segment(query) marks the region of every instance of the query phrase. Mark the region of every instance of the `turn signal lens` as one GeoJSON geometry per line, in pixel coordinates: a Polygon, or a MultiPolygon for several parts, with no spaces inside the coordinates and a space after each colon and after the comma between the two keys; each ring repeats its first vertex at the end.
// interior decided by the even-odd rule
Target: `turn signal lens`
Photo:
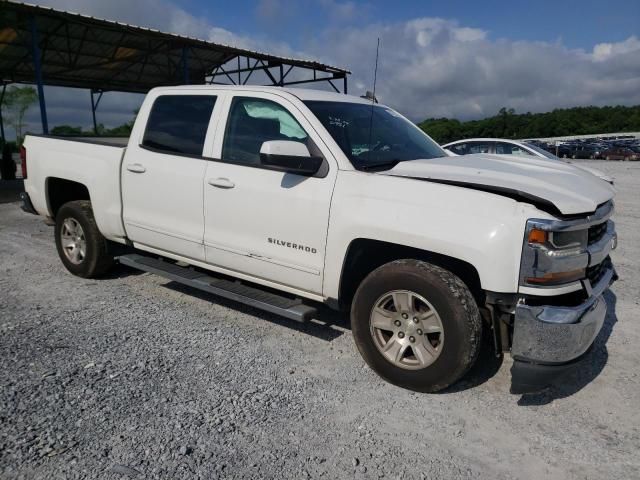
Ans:
{"type": "Polygon", "coordinates": [[[546,244],[548,237],[548,232],[546,231],[534,228],[534,229],[530,230],[528,237],[528,242],[531,244],[546,244]]]}
{"type": "Polygon", "coordinates": [[[582,279],[586,276],[586,269],[580,269],[578,270],[563,272],[549,273],[541,277],[531,277],[525,279],[527,283],[539,285],[556,285],[563,284],[582,279]]]}

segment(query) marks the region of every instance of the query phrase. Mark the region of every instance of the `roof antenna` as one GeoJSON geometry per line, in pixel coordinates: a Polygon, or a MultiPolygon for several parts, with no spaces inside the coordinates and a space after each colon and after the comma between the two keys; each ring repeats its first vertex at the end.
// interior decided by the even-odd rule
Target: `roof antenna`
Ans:
{"type": "Polygon", "coordinates": [[[374,104],[378,103],[377,99],[375,95],[376,90],[378,62],[379,54],[380,38],[378,37],[377,39],[376,56],[374,73],[373,92],[367,91],[364,98],[371,99],[370,126],[369,130],[368,151],[367,159],[370,161],[372,145],[371,147],[372,133],[373,120],[374,110],[374,104]]]}

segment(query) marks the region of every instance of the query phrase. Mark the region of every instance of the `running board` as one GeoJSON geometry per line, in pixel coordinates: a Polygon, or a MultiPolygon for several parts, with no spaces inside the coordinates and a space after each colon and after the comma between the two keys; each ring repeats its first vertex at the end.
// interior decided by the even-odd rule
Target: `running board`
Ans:
{"type": "Polygon", "coordinates": [[[140,270],[156,274],[179,283],[201,290],[272,313],[277,314],[295,321],[304,322],[310,319],[316,312],[316,308],[304,304],[300,298],[292,298],[224,278],[212,276],[189,267],[181,267],[172,262],[136,254],[127,254],[116,258],[122,264],[140,270]]]}

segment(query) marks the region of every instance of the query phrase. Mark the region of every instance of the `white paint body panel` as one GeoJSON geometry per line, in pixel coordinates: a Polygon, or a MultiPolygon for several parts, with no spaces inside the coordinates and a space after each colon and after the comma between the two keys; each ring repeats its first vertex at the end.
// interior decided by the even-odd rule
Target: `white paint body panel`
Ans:
{"type": "Polygon", "coordinates": [[[326,296],[337,298],[343,259],[351,242],[358,238],[379,240],[408,246],[453,257],[468,262],[477,269],[483,288],[498,292],[515,292],[517,288],[520,259],[526,219],[533,216],[542,217],[548,216],[528,205],[500,196],[463,188],[398,177],[356,171],[340,173],[335,189],[333,203],[340,206],[332,209],[329,231],[324,291],[326,296]]]}
{"type": "MultiPolygon", "coordinates": [[[[220,161],[209,161],[205,177],[204,206],[205,230],[204,239],[207,263],[249,274],[260,279],[269,280],[313,294],[321,294],[327,231],[332,192],[338,170],[335,160],[314,126],[291,100],[268,92],[254,92],[251,96],[279,103],[291,113],[318,147],[329,164],[329,173],[323,178],[307,177],[249,166],[232,164],[220,161]],[[234,186],[230,188],[220,188],[210,184],[220,179],[229,180],[234,186]]],[[[209,149],[209,156],[216,159],[222,156],[223,128],[209,149]]],[[[227,107],[219,120],[221,125],[226,124],[227,107]]],[[[230,105],[233,94],[224,101],[230,105]]]]}
{"type": "Polygon", "coordinates": [[[24,184],[38,213],[50,216],[46,198],[46,178],[57,177],[83,183],[89,191],[98,227],[107,238],[118,241],[131,240],[138,248],[316,300],[338,298],[343,265],[351,243],[357,239],[371,239],[394,243],[453,257],[475,266],[483,289],[507,293],[517,293],[520,258],[525,225],[528,218],[554,218],[529,204],[492,193],[422,180],[432,178],[506,187],[538,196],[555,204],[562,213],[585,213],[613,197],[613,188],[590,174],[563,163],[493,156],[453,157],[405,162],[386,172],[368,173],[356,170],[302,99],[369,103],[364,99],[319,91],[257,87],[188,86],[154,89],[149,93],[139,113],[127,148],[47,138],[27,136],[28,178],[24,184]],[[227,114],[233,95],[253,96],[277,101],[289,111],[311,137],[327,162],[326,177],[305,177],[259,168],[222,162],[220,158],[227,114]],[[139,148],[152,101],[162,94],[209,94],[218,96],[201,157],[173,156],[139,148]],[[126,167],[139,165],[146,171],[133,173],[126,167]]]}
{"type": "Polygon", "coordinates": [[[535,158],[527,158],[510,155],[472,154],[406,162],[401,163],[384,174],[422,178],[491,186],[522,192],[552,203],[562,214],[569,215],[596,211],[597,206],[611,199],[615,193],[614,188],[608,183],[583,170],[569,164],[549,159],[535,158]]]}
{"type": "Polygon", "coordinates": [[[25,181],[25,190],[29,195],[35,208],[43,216],[53,216],[47,201],[47,179],[58,178],[74,181],[85,185],[89,192],[98,228],[109,239],[120,241],[125,238],[125,232],[122,221],[120,191],[120,170],[125,148],[116,146],[27,135],[24,144],[27,151],[28,165],[28,177],[25,181]]]}

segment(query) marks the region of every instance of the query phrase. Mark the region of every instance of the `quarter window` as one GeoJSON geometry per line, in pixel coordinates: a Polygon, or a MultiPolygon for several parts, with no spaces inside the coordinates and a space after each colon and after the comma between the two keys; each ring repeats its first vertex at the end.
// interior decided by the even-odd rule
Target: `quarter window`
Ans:
{"type": "Polygon", "coordinates": [[[202,155],[206,135],[211,115],[217,98],[209,95],[162,95],[155,100],[150,113],[142,143],[143,146],[169,153],[193,155],[202,155]]]}
{"type": "Polygon", "coordinates": [[[304,143],[312,153],[316,149],[307,134],[294,117],[283,107],[275,102],[263,99],[243,97],[235,97],[232,102],[223,144],[222,155],[223,160],[232,163],[254,165],[260,165],[260,150],[263,142],[274,140],[286,140],[304,143]]]}

